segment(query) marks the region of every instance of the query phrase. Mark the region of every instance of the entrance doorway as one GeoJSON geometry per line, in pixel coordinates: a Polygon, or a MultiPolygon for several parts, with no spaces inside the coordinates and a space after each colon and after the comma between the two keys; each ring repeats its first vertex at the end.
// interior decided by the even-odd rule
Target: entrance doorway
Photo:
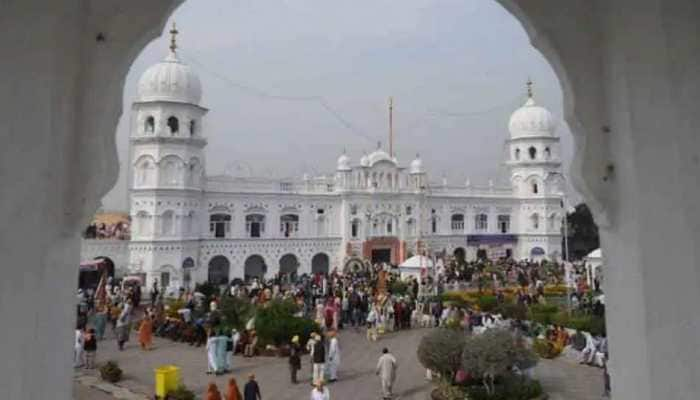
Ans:
{"type": "Polygon", "coordinates": [[[373,249],[371,255],[371,260],[373,264],[380,263],[391,263],[391,249],[373,249]]]}
{"type": "Polygon", "coordinates": [[[477,255],[477,260],[486,260],[488,257],[486,249],[478,249],[477,252],[476,257],[477,255]]]}

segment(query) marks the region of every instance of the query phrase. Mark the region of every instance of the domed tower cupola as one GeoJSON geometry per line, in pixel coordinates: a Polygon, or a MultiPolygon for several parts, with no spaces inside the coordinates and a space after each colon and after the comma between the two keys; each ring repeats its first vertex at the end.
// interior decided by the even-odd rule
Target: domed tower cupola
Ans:
{"type": "Polygon", "coordinates": [[[527,98],[523,106],[516,110],[512,115],[509,122],[510,137],[507,141],[509,153],[506,164],[511,168],[511,178],[515,193],[524,196],[542,196],[552,188],[547,186],[554,181],[552,176],[558,174],[561,166],[559,138],[556,134],[557,120],[550,111],[536,104],[533,92],[533,81],[527,80],[527,98]]]}
{"type": "Polygon", "coordinates": [[[202,95],[202,88],[200,80],[197,74],[187,65],[181,62],[177,53],[177,46],[175,37],[178,32],[174,26],[171,32],[172,36],[169,53],[164,60],[152,66],[145,71],[141,77],[138,84],[138,102],[165,101],[199,105],[202,95]]]}

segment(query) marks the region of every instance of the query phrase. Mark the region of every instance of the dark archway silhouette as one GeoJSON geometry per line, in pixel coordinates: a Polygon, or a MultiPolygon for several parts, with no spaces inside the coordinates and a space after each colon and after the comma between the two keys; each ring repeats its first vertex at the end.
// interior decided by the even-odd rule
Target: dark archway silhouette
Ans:
{"type": "Polygon", "coordinates": [[[214,284],[223,285],[228,284],[229,280],[230,263],[228,259],[224,256],[219,255],[214,257],[209,261],[208,270],[208,281],[214,284]]]}

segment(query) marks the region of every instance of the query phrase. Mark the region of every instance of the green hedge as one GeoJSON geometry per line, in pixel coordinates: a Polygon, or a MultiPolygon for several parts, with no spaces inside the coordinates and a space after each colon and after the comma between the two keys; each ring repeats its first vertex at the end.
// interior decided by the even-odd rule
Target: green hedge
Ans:
{"type": "Polygon", "coordinates": [[[263,347],[270,344],[278,346],[290,343],[292,337],[298,334],[301,343],[305,343],[312,332],[320,332],[320,328],[314,321],[304,318],[295,317],[293,314],[297,312],[297,305],[291,300],[275,300],[259,308],[256,314],[255,321],[255,327],[259,340],[259,346],[263,347]]]}
{"type": "Polygon", "coordinates": [[[481,385],[466,386],[466,391],[468,400],[529,400],[538,398],[543,395],[543,390],[541,384],[536,380],[532,380],[519,376],[511,375],[496,382],[496,393],[490,397],[486,392],[485,388],[481,385]]]}
{"type": "Polygon", "coordinates": [[[478,300],[478,304],[481,311],[487,312],[491,312],[497,309],[498,305],[498,301],[496,297],[494,296],[481,296],[478,300]]]}

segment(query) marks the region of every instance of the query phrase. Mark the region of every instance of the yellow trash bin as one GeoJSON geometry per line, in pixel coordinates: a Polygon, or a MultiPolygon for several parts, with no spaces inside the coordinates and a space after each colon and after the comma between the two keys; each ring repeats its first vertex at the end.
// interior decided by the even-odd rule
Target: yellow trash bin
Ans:
{"type": "Polygon", "coordinates": [[[156,396],[163,399],[169,393],[175,390],[180,385],[180,369],[173,365],[165,365],[155,369],[155,388],[156,396]]]}

